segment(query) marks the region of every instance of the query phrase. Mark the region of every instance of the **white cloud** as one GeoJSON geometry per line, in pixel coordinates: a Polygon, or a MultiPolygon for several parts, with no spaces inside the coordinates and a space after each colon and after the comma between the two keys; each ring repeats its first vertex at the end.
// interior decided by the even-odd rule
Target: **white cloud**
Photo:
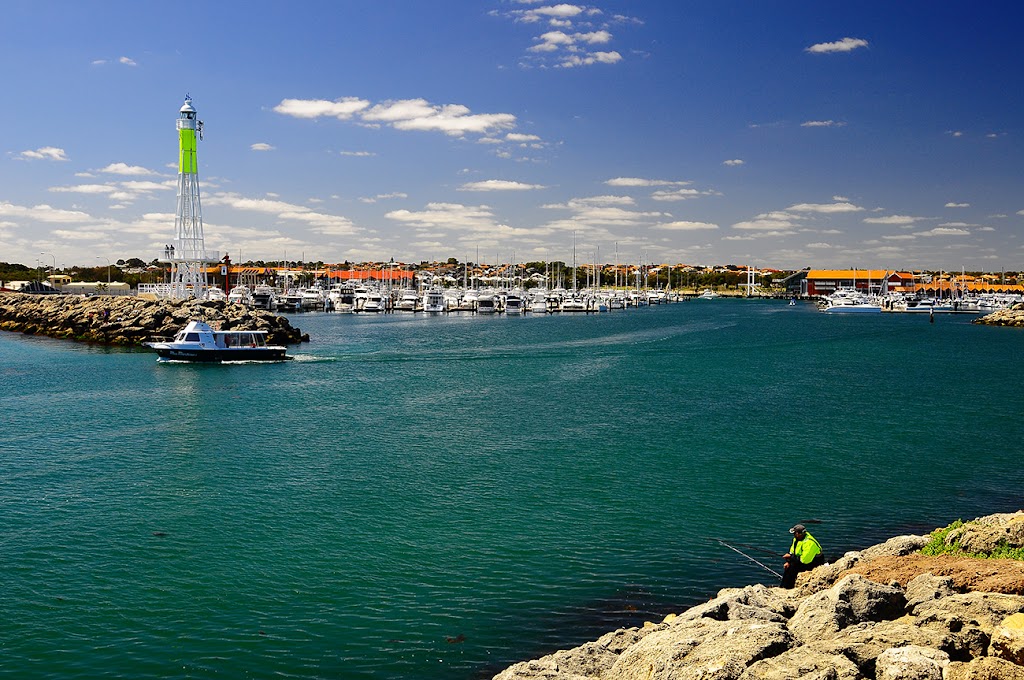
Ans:
{"type": "Polygon", "coordinates": [[[35,150],[28,150],[20,152],[19,157],[26,159],[41,159],[61,161],[67,161],[68,159],[64,150],[56,147],[42,147],[35,150]]]}
{"type": "Polygon", "coordinates": [[[914,232],[914,236],[958,236],[969,235],[970,231],[964,229],[943,227],[937,227],[930,230],[922,232],[914,232]]]}
{"type": "Polygon", "coordinates": [[[548,188],[543,185],[533,184],[528,184],[514,181],[502,180],[486,180],[482,181],[467,183],[458,188],[459,191],[525,191],[548,188]]]}
{"type": "Polygon", "coordinates": [[[732,159],[723,161],[722,165],[731,166],[740,166],[745,164],[745,161],[741,159],[732,159]]]}
{"type": "Polygon", "coordinates": [[[250,149],[254,151],[262,152],[275,150],[275,147],[267,143],[261,142],[251,144],[250,149]]]}
{"type": "Polygon", "coordinates": [[[686,200],[706,195],[715,195],[716,192],[708,191],[701,191],[694,189],[681,188],[673,190],[662,190],[656,191],[651,194],[651,199],[659,201],[679,201],[686,200]]]}
{"type": "Polygon", "coordinates": [[[348,120],[354,115],[370,106],[370,102],[354,97],[345,97],[333,101],[319,100],[283,99],[273,110],[279,114],[302,118],[318,118],[324,116],[334,117],[343,120],[348,120]]]}
{"type": "Polygon", "coordinates": [[[247,198],[233,193],[218,193],[206,199],[207,205],[217,205],[229,207],[239,210],[246,210],[271,214],[282,220],[295,221],[308,224],[312,231],[325,235],[353,235],[359,233],[353,223],[346,217],[316,212],[305,206],[276,200],[247,198]]]}
{"type": "Polygon", "coordinates": [[[134,166],[119,162],[117,163],[112,163],[98,171],[103,173],[130,176],[146,176],[157,175],[158,173],[141,166],[134,166]]]}
{"type": "Polygon", "coordinates": [[[394,192],[390,193],[380,194],[372,197],[363,197],[358,200],[364,203],[376,203],[376,201],[397,198],[407,198],[408,194],[401,192],[394,192]]]}
{"type": "Polygon", "coordinates": [[[676,221],[672,222],[657,224],[650,228],[654,229],[672,231],[686,231],[709,230],[715,230],[720,227],[716,224],[704,222],[688,221],[676,221]]]}
{"type": "Polygon", "coordinates": [[[846,122],[836,121],[829,119],[831,120],[811,120],[801,123],[801,127],[842,127],[846,125],[846,122]]]}
{"type": "Polygon", "coordinates": [[[352,157],[373,157],[377,155],[377,154],[373,152],[363,151],[340,151],[339,155],[343,156],[352,157]]]}
{"type": "Polygon", "coordinates": [[[836,53],[849,52],[856,49],[869,46],[868,40],[846,37],[838,41],[816,44],[809,47],[804,50],[810,53],[836,53]]]}
{"type": "Polygon", "coordinates": [[[285,99],[273,110],[278,113],[300,118],[315,119],[326,116],[346,120],[355,118],[370,126],[386,125],[399,130],[439,131],[450,136],[462,136],[468,133],[484,135],[514,128],[517,120],[515,115],[506,113],[473,114],[467,106],[457,104],[435,105],[423,99],[391,100],[372,105],[369,101],[353,97],[346,97],[334,101],[285,99]]]}
{"type": "Polygon", "coordinates": [[[890,235],[882,236],[882,240],[915,240],[917,237],[911,234],[902,234],[900,235],[890,235]]]}
{"type": "Polygon", "coordinates": [[[561,68],[572,68],[582,66],[592,65],[596,63],[609,64],[613,64],[622,60],[621,54],[615,50],[608,52],[594,52],[585,56],[573,55],[568,56],[556,65],[561,68]]]}
{"type": "Polygon", "coordinates": [[[862,211],[865,209],[848,202],[838,202],[830,204],[816,204],[806,203],[793,205],[786,209],[788,211],[821,213],[825,214],[855,212],[862,211]]]}
{"type": "Polygon", "coordinates": [[[835,247],[830,244],[823,242],[816,242],[814,243],[810,243],[806,245],[807,248],[818,249],[829,249],[835,247]]]}
{"type": "Polygon", "coordinates": [[[132,59],[126,56],[121,56],[118,60],[120,64],[130,66],[137,66],[137,63],[132,59]]]}
{"type": "Polygon", "coordinates": [[[966,208],[970,207],[970,203],[963,203],[947,202],[944,207],[949,208],[966,208]]]}
{"type": "Polygon", "coordinates": [[[783,212],[775,211],[777,212],[764,213],[757,216],[751,220],[743,221],[733,224],[732,228],[740,230],[753,231],[762,231],[778,233],[782,232],[793,233],[791,230],[797,226],[797,220],[802,219],[800,216],[796,216],[783,212]]]}
{"type": "Polygon", "coordinates": [[[865,218],[863,221],[870,224],[897,225],[903,225],[912,224],[925,218],[902,215],[894,215],[890,216],[873,218],[865,218]]]}
{"type": "Polygon", "coordinates": [[[17,205],[7,202],[0,202],[0,216],[9,218],[51,223],[77,223],[91,221],[91,217],[84,212],[60,209],[43,204],[30,207],[17,205]]]}
{"type": "Polygon", "coordinates": [[[688,181],[677,181],[648,179],[628,177],[620,177],[607,180],[604,183],[609,186],[624,187],[651,187],[674,186],[685,186],[692,183],[688,181]]]}
{"type": "Polygon", "coordinates": [[[535,135],[519,133],[508,133],[505,137],[506,140],[512,142],[527,142],[540,141],[541,138],[535,135]]]}

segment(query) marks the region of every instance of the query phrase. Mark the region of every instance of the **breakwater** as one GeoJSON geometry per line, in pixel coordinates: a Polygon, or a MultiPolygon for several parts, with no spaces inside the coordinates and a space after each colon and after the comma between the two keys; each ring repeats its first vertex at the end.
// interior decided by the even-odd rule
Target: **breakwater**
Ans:
{"type": "Polygon", "coordinates": [[[998,310],[992,313],[974,320],[973,323],[985,325],[1024,327],[1024,303],[1019,303],[1007,309],[998,310]]]}
{"type": "MultiPolygon", "coordinates": [[[[918,553],[930,540],[930,536],[898,536],[862,551],[849,552],[834,562],[800,575],[796,589],[787,590],[759,585],[721,590],[711,601],[638,628],[620,629],[574,649],[560,651],[537,660],[517,663],[495,676],[495,680],[673,680],[707,678],[722,680],[770,680],[801,677],[846,679],[873,678],[893,679],[978,680],[985,678],[1024,678],[1024,564],[1018,560],[928,557],[918,553]]],[[[985,516],[947,532],[943,542],[977,553],[1024,545],[1024,512],[985,516]]]]}
{"type": "Polygon", "coordinates": [[[5,292],[0,294],[0,330],[112,345],[137,346],[158,337],[172,337],[191,320],[204,320],[220,330],[267,330],[269,344],[295,344],[310,339],[297,328],[293,327],[288,319],[266,311],[249,309],[244,306],[223,301],[187,300],[153,300],[130,296],[35,295],[5,292]]]}

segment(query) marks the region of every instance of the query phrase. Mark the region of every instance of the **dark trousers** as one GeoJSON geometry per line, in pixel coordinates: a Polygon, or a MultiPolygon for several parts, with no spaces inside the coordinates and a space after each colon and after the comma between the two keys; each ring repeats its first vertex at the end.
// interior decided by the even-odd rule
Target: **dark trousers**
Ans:
{"type": "Polygon", "coordinates": [[[809,564],[803,564],[795,555],[786,561],[781,583],[781,588],[790,589],[794,588],[797,574],[803,571],[808,571],[824,563],[823,555],[817,554],[809,564]]]}

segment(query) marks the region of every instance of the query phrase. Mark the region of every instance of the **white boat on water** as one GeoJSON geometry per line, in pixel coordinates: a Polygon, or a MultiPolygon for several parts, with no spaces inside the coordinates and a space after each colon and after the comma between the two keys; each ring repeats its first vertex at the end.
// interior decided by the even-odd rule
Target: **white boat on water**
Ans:
{"type": "Polygon", "coordinates": [[[385,311],[385,304],[383,296],[379,291],[373,290],[368,292],[363,306],[361,311],[368,312],[381,312],[385,311]]]}
{"type": "Polygon", "coordinates": [[[224,292],[220,287],[212,286],[207,289],[206,298],[207,300],[216,301],[224,301],[228,299],[224,292]]]}
{"type": "Polygon", "coordinates": [[[857,290],[845,288],[840,288],[823,299],[820,310],[827,313],[880,313],[883,305],[877,296],[869,295],[857,290]]]}
{"type": "Polygon", "coordinates": [[[231,289],[231,290],[227,297],[228,301],[233,303],[242,304],[249,307],[253,306],[253,297],[248,287],[244,285],[238,285],[231,289]]]}
{"type": "Polygon", "coordinates": [[[253,306],[256,308],[274,312],[277,308],[277,299],[276,292],[272,287],[265,285],[261,285],[256,287],[252,294],[253,306]]]}
{"type": "Polygon", "coordinates": [[[444,290],[438,286],[432,286],[423,294],[423,311],[427,313],[440,313],[445,311],[444,290]]]}
{"type": "Polygon", "coordinates": [[[698,299],[711,300],[721,297],[711,289],[707,287],[698,297],[698,299]]]}
{"type": "Polygon", "coordinates": [[[496,298],[492,295],[486,294],[484,295],[480,295],[477,301],[477,312],[481,314],[494,314],[498,311],[496,298]]]}
{"type": "Polygon", "coordinates": [[[521,315],[525,312],[525,308],[523,299],[519,294],[511,293],[505,296],[505,303],[504,307],[506,315],[521,315]]]}
{"type": "Polygon", "coordinates": [[[267,331],[239,330],[217,331],[203,321],[191,321],[171,341],[161,340],[144,343],[157,352],[161,361],[209,362],[242,361],[279,361],[291,358],[286,355],[286,346],[267,345],[267,331]]]}
{"type": "Polygon", "coordinates": [[[396,310],[403,311],[414,312],[418,310],[420,306],[419,301],[419,296],[416,290],[411,288],[401,290],[399,297],[399,300],[396,306],[396,310]]]}

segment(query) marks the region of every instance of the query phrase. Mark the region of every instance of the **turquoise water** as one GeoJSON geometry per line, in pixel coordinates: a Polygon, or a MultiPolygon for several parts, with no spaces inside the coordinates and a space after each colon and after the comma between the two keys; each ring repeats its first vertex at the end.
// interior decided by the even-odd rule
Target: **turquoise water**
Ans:
{"type": "Polygon", "coordinates": [[[720,587],[774,581],[770,574],[707,537],[785,550],[794,521],[821,520],[810,528],[833,557],[899,533],[920,532],[962,517],[1021,508],[1022,331],[969,325],[968,318],[903,315],[834,316],[780,302],[714,300],[599,315],[535,317],[299,315],[292,322],[313,337],[286,364],[213,366],[158,364],[152,353],[101,348],[0,333],[0,676],[24,678],[487,678],[512,662],[540,655],[704,601],[720,587]]]}

